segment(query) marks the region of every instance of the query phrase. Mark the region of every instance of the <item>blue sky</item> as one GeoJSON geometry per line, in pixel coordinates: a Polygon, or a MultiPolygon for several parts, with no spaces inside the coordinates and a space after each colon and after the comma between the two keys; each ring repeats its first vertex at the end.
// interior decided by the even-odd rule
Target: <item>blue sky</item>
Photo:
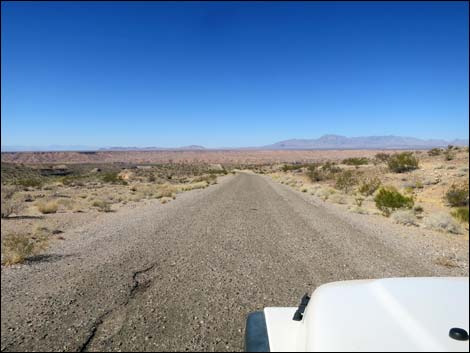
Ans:
{"type": "Polygon", "coordinates": [[[289,138],[314,138],[329,133],[356,136],[392,134],[425,138],[468,138],[469,10],[467,2],[377,3],[266,2],[252,3],[227,2],[223,3],[77,2],[66,3],[2,2],[1,126],[2,145],[23,145],[160,146],[164,147],[198,144],[208,147],[263,145],[289,138]]]}

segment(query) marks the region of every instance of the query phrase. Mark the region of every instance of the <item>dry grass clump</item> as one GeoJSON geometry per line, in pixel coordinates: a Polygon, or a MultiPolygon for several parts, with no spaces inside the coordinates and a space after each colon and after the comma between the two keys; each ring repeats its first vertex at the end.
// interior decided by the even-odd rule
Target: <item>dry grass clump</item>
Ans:
{"type": "Polygon", "coordinates": [[[95,200],[92,204],[92,206],[97,208],[99,212],[111,212],[111,203],[107,201],[103,200],[95,200]]]}
{"type": "Polygon", "coordinates": [[[53,200],[49,201],[44,201],[38,202],[37,207],[39,211],[43,214],[49,214],[56,213],[58,209],[59,206],[57,201],[53,200]]]}
{"type": "Polygon", "coordinates": [[[15,186],[11,186],[1,185],[1,218],[6,218],[13,214],[18,214],[22,208],[22,204],[19,200],[15,198],[15,193],[17,192],[17,188],[15,186]]]}
{"type": "Polygon", "coordinates": [[[350,211],[354,213],[361,214],[369,214],[369,212],[365,209],[360,206],[354,205],[349,208],[349,212],[350,211]]]}
{"type": "Polygon", "coordinates": [[[334,203],[341,204],[348,204],[348,200],[347,200],[346,196],[338,193],[334,193],[336,194],[332,194],[329,198],[329,202],[330,201],[334,203]]]}
{"type": "Polygon", "coordinates": [[[469,208],[467,207],[458,207],[451,212],[451,214],[454,218],[463,223],[469,223],[469,208]]]}
{"type": "Polygon", "coordinates": [[[188,191],[196,189],[201,189],[205,188],[209,185],[207,181],[197,181],[199,182],[195,182],[186,184],[181,184],[177,186],[178,191],[188,191]]]}
{"type": "Polygon", "coordinates": [[[362,195],[367,196],[374,194],[374,192],[378,190],[378,189],[381,185],[381,180],[377,177],[368,177],[360,181],[358,190],[362,195]]]}
{"type": "Polygon", "coordinates": [[[29,257],[36,255],[47,248],[47,239],[43,236],[36,236],[35,239],[26,235],[15,233],[11,233],[4,236],[1,243],[1,263],[6,266],[25,262],[24,261],[29,257]]]}
{"type": "Polygon", "coordinates": [[[160,199],[160,203],[163,204],[165,204],[173,200],[173,198],[171,197],[161,197],[160,199]]]}
{"type": "Polygon", "coordinates": [[[178,189],[177,187],[171,184],[161,184],[157,186],[157,193],[156,197],[159,198],[167,197],[171,198],[175,198],[176,196],[175,194],[177,193],[178,189]]]}
{"type": "Polygon", "coordinates": [[[413,225],[414,226],[418,226],[418,220],[413,211],[401,210],[399,210],[391,214],[391,219],[397,223],[409,226],[413,225]]]}
{"type": "Polygon", "coordinates": [[[447,213],[440,212],[440,213],[431,214],[430,216],[424,219],[424,224],[426,228],[442,231],[454,234],[461,234],[462,232],[460,225],[447,213]]]}
{"type": "Polygon", "coordinates": [[[439,256],[434,262],[435,264],[446,267],[451,268],[453,268],[460,267],[454,259],[447,256],[439,256]]]}

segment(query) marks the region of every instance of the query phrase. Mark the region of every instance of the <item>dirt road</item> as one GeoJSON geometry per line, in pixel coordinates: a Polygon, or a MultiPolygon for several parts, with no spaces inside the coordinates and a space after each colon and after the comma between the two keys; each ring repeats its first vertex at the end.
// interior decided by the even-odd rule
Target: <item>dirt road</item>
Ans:
{"type": "Polygon", "coordinates": [[[29,265],[2,270],[1,289],[1,350],[84,350],[242,350],[246,313],[268,306],[296,306],[302,295],[323,283],[337,280],[401,276],[450,275],[459,274],[458,269],[438,269],[424,256],[419,256],[417,249],[394,240],[390,230],[363,226],[338,215],[319,204],[307,202],[303,195],[260,176],[241,173],[205,190],[197,190],[179,195],[177,199],[166,205],[155,203],[106,215],[101,219],[66,234],[66,240],[55,244],[48,254],[29,265]]]}

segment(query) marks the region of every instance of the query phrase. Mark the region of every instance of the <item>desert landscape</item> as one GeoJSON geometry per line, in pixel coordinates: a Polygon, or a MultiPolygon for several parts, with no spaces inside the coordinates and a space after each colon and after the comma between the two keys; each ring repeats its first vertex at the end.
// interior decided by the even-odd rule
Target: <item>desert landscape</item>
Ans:
{"type": "Polygon", "coordinates": [[[182,151],[164,152],[150,151],[82,153],[78,152],[2,153],[2,266],[23,262],[52,239],[63,239],[62,233],[105,212],[119,212],[119,209],[142,201],[156,199],[163,203],[171,202],[181,192],[205,188],[217,182],[217,177],[243,170],[269,176],[274,180],[327,202],[342,205],[346,211],[363,215],[378,215],[409,228],[421,227],[446,234],[454,234],[465,240],[468,235],[468,147],[452,147],[407,152],[390,150],[276,151],[182,151]],[[390,167],[390,157],[407,156],[413,160],[397,161],[404,166],[390,167]],[[31,254],[15,253],[14,246],[30,249],[31,254]]]}
{"type": "Polygon", "coordinates": [[[2,154],[2,291],[13,295],[2,295],[2,350],[38,349],[94,351],[99,350],[175,350],[182,347],[189,350],[242,350],[245,314],[267,305],[294,305],[304,289],[308,291],[325,282],[352,279],[406,276],[468,276],[469,267],[468,180],[469,147],[449,147],[426,150],[402,151],[379,150],[331,151],[259,151],[237,152],[235,161],[222,152],[214,152],[222,163],[214,163],[206,151],[191,152],[192,162],[175,162],[189,157],[184,151],[170,153],[172,161],[167,160],[169,152],[138,152],[144,162],[159,157],[164,163],[129,163],[128,152],[107,152],[107,160],[64,163],[74,158],[65,153],[14,153],[2,154]],[[169,293],[191,293],[183,302],[169,293]],[[185,308],[177,319],[173,316],[176,308],[185,308]],[[316,263],[306,269],[303,262],[316,263]],[[221,319],[220,310],[230,319],[221,319]],[[237,163],[238,159],[253,163],[237,163]],[[182,328],[184,321],[192,324],[182,328]]]}
{"type": "Polygon", "coordinates": [[[448,1],[400,2],[232,1],[196,2],[2,1],[1,6],[1,218],[1,351],[87,352],[378,351],[469,351],[469,344],[469,54],[469,3],[448,1]]]}

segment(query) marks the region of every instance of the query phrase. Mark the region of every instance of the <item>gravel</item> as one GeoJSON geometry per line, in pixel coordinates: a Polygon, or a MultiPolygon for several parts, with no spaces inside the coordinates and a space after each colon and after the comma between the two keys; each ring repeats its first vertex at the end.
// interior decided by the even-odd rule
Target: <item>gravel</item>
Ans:
{"type": "Polygon", "coordinates": [[[153,201],[122,208],[116,213],[104,213],[84,226],[63,234],[67,240],[53,244],[48,253],[26,265],[2,269],[1,350],[69,351],[104,350],[110,351],[243,350],[244,325],[247,313],[269,306],[296,306],[303,293],[313,291],[317,286],[331,281],[400,276],[468,276],[468,240],[441,236],[393,224],[382,216],[358,215],[347,211],[347,206],[327,204],[316,197],[273,182],[269,178],[246,173],[224,177],[220,183],[207,189],[187,192],[167,204],[153,201]],[[457,266],[441,266],[435,263],[436,254],[444,257],[451,253],[457,266]]]}

